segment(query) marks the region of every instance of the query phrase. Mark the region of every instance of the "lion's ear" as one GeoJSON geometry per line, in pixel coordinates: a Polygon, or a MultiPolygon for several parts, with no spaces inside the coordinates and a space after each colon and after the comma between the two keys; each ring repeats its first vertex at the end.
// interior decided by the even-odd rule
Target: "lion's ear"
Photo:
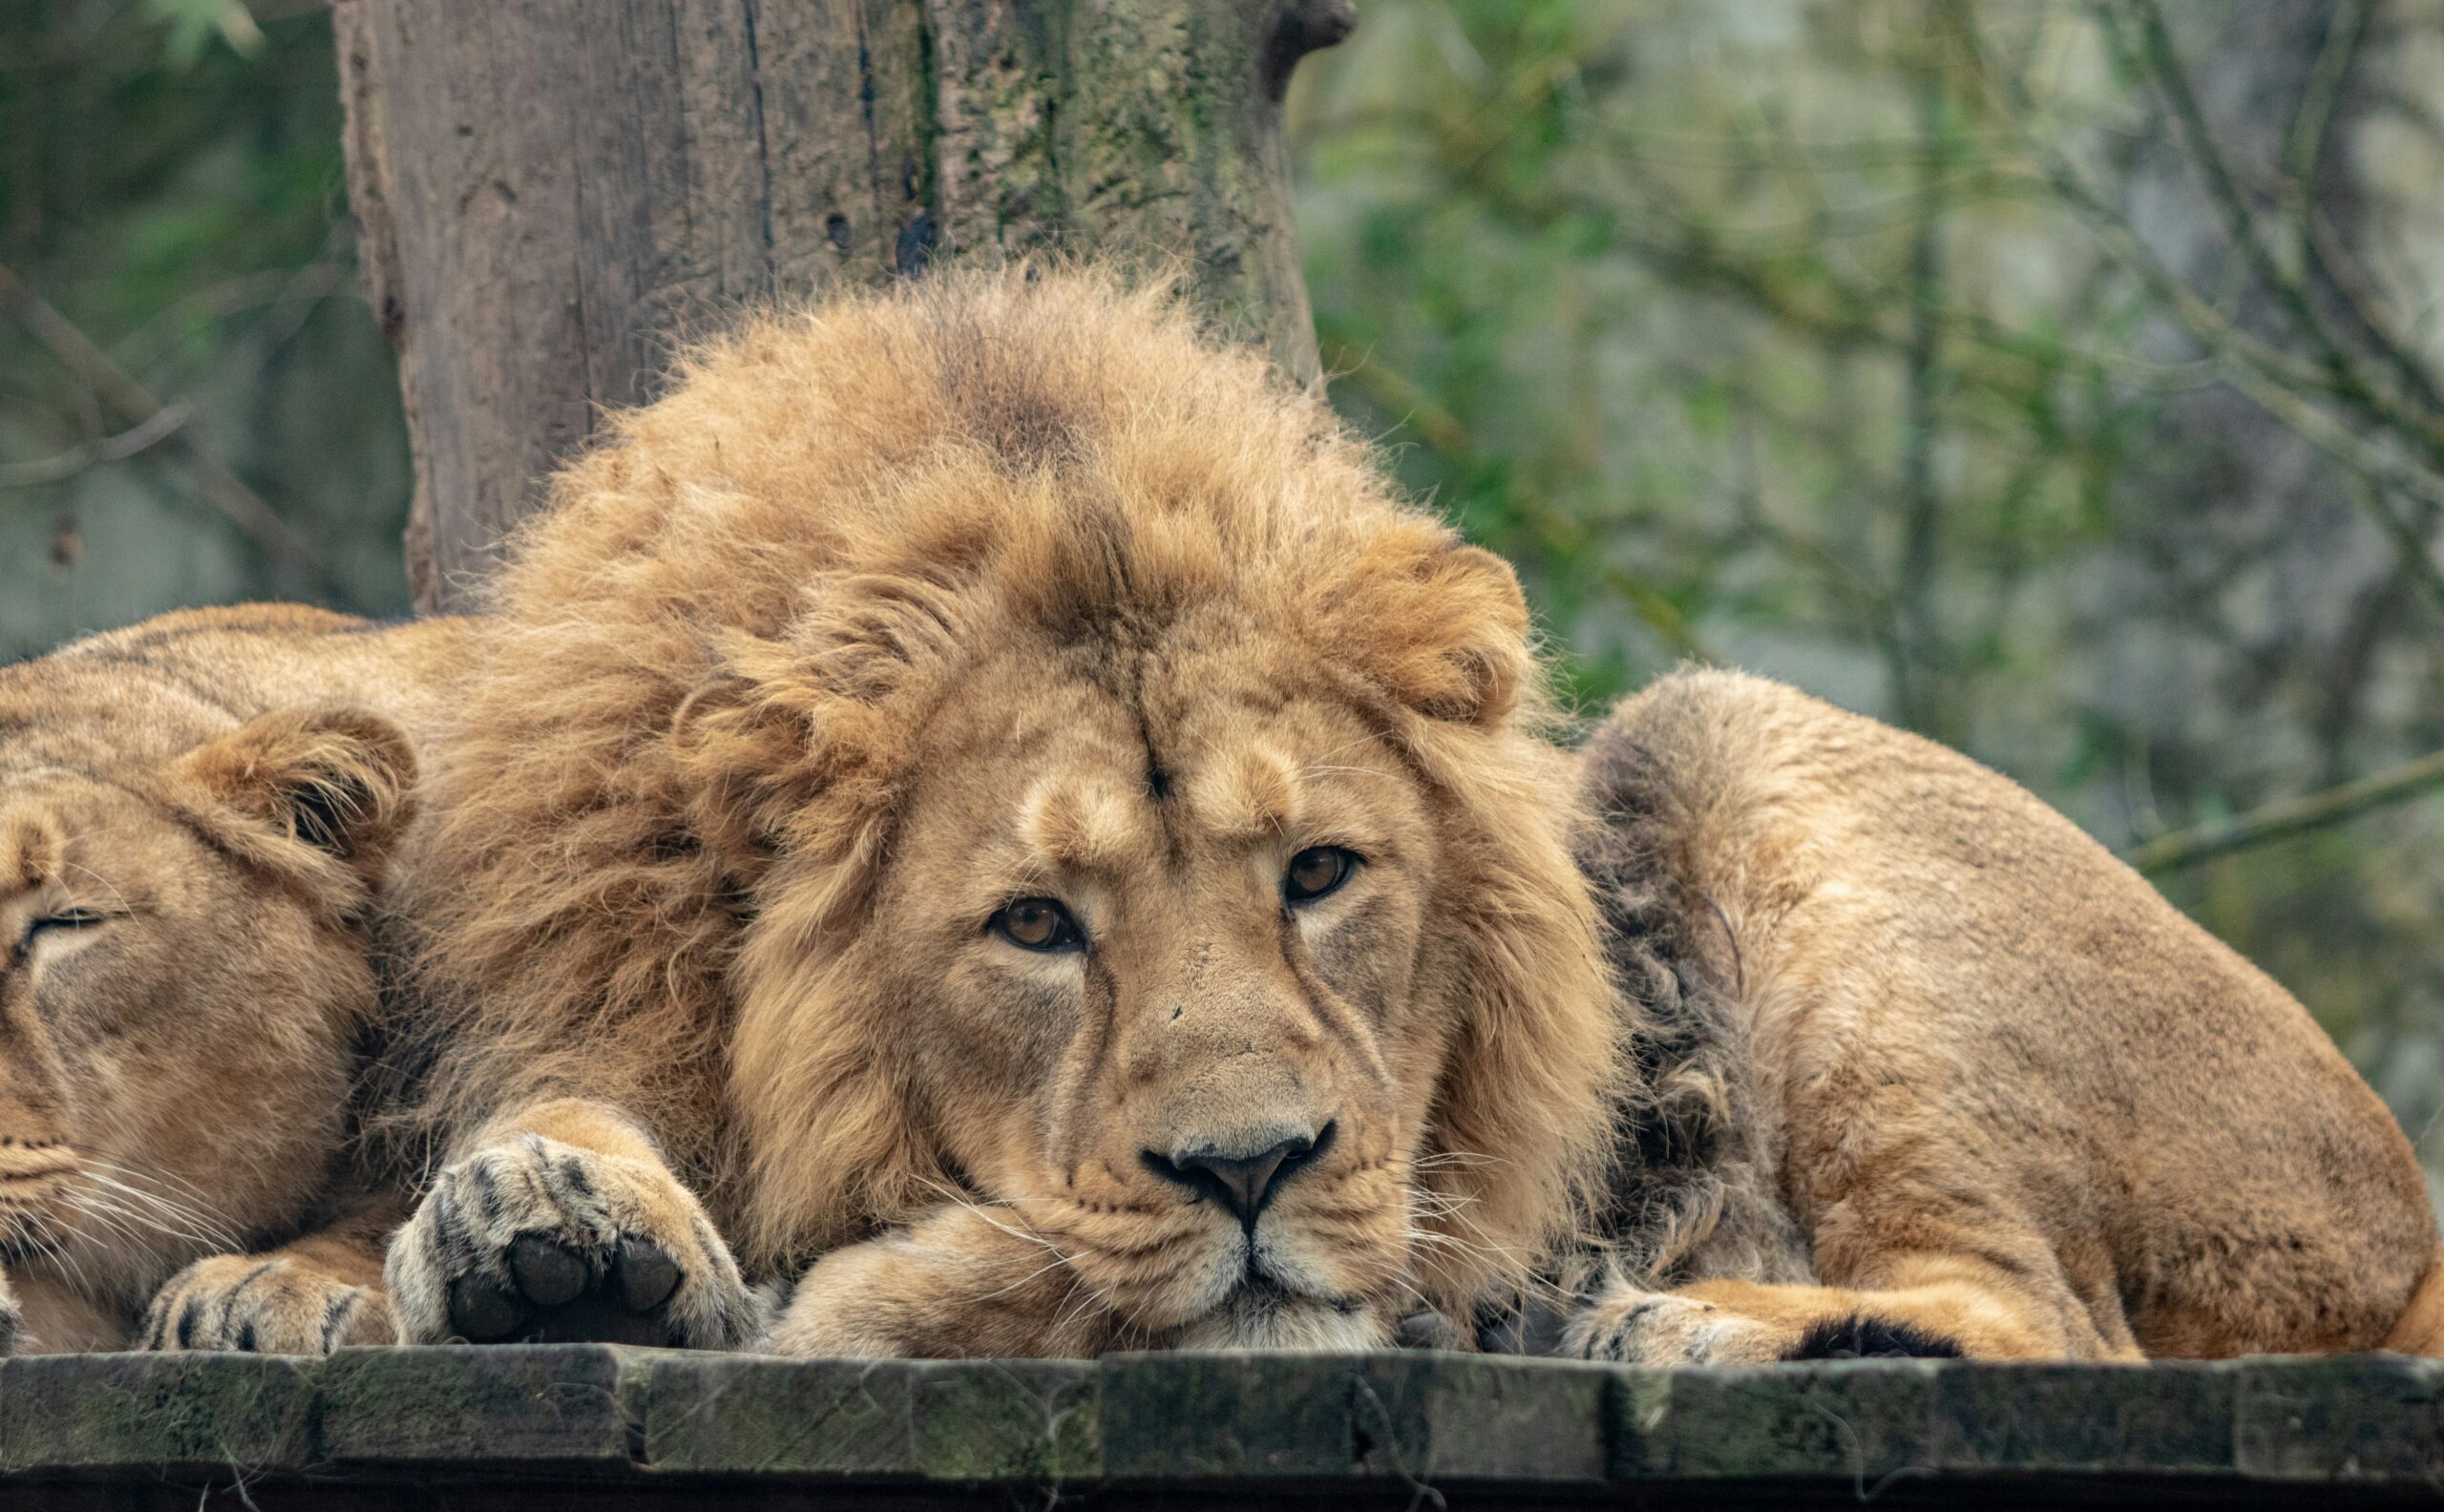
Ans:
{"type": "Polygon", "coordinates": [[[289,869],[335,862],[371,884],[411,815],[417,765],[408,736],[388,720],[363,710],[336,708],[274,710],[188,752],[176,765],[191,810],[249,859],[289,869]]]}
{"type": "Polygon", "coordinates": [[[1422,527],[1416,532],[1388,532],[1371,548],[1337,610],[1344,653],[1408,707],[1433,720],[1485,726],[1499,724],[1516,709],[1522,689],[1533,676],[1529,613],[1516,575],[1506,562],[1488,551],[1461,543],[1437,527],[1422,527]]]}

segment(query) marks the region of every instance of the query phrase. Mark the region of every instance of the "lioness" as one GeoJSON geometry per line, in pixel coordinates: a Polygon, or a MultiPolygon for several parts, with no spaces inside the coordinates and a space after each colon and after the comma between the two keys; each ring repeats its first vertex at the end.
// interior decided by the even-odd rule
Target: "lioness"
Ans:
{"type": "Polygon", "coordinates": [[[366,917],[387,856],[409,816],[414,764],[408,732],[428,721],[464,627],[451,620],[390,628],[305,608],[259,607],[173,614],[0,670],[0,1349],[238,1348],[298,1354],[392,1336],[378,1283],[381,1244],[405,1203],[384,1199],[346,1157],[351,1086],[377,1005],[366,917]]]}
{"type": "Polygon", "coordinates": [[[1637,1017],[1638,1089],[1607,1229],[1622,1272],[1567,1334],[1576,1353],[1654,1363],[1896,1354],[2090,1359],[2444,1347],[2434,1222],[2411,1146],[2388,1111],[2291,997],[2168,904],[2147,882],[2019,787],[1956,753],[1751,676],[1702,671],[1670,678],[1626,703],[1585,746],[1589,868],[1637,1017]]]}
{"type": "MultiPolygon", "coordinates": [[[[1950,982],[1996,950],[1988,1030],[2027,1066],[2118,1047],[2063,1039],[2060,1009],[2013,1021],[2017,996],[2160,961],[2304,1044],[2299,1017],[2159,904],[2126,941],[2066,904],[2003,942],[1948,872],[1897,924],[1867,890],[1913,873],[1904,799],[1940,806],[1924,844],[1983,843],[2009,896],[2146,892],[1998,778],[1967,784],[1934,749],[1834,720],[1834,747],[1892,756],[1856,814],[1894,822],[1874,870],[1834,874],[1814,976],[1768,970],[1742,931],[1789,915],[1804,817],[1772,843],[1701,784],[1708,767],[1771,774],[1787,754],[1728,741],[1669,766],[1661,789],[1697,809],[1668,867],[1647,855],[1609,744],[1592,759],[1613,839],[1590,830],[1572,758],[1554,746],[1527,611],[1512,572],[1397,494],[1375,454],[1254,357],[1205,342],[1175,308],[1084,274],[968,274],[758,323],[696,353],[661,402],[621,417],[512,549],[467,701],[442,741],[411,881],[421,994],[439,1029],[432,1118],[451,1158],[392,1250],[386,1273],[408,1339],[531,1337],[584,1307],[679,1344],[735,1345],[760,1327],[752,1283],[806,1270],[765,1347],[853,1355],[1074,1354],[1145,1345],[1380,1345],[1412,1310],[1466,1320],[1595,1254],[1633,1277],[1806,1279],[1854,1210],[1784,1190],[1789,1140],[1824,1138],[1826,1157],[1955,1137],[1882,1081],[1794,1060],[1849,1103],[1811,1124],[1780,1113],[1773,1035],[1706,1052],[1665,1011],[1657,972],[1726,1019],[1808,998],[1854,952],[1898,982],[1950,982]],[[1684,1151],[1690,1103],[1739,1090],[1740,1138],[1684,1151]],[[1608,919],[1570,848],[1591,835],[1608,919]],[[1617,992],[1607,945],[1642,975],[1617,992]]],[[[1654,1295],[1616,1291],[1571,1335],[1585,1354],[1736,1358],[1910,1346],[2068,1354],[2084,1342],[1921,1307],[1871,1330],[1851,1292],[1654,1295]]],[[[2329,1328],[2148,1332],[2148,1341],[2379,1338],[2424,1265],[2423,1207],[2354,1083],[2316,1052],[2336,1108],[2275,1099],[2338,1221],[2392,1248],[2329,1328]]],[[[2139,1229],[2100,1223],[2093,1273],[2189,1302],[2238,1269],[2216,1230],[2170,1224],[2160,1267],[2139,1229]]],[[[1933,1200],[1986,1181],[1999,1151],[1980,1144],[1897,1165],[1890,1214],[1926,1213],[1917,1250],[2020,1267],[1933,1200]]],[[[1942,1073],[2007,1130],[2023,1085],[1966,1072],[1967,1013],[1901,1079],[1942,1073]]],[[[2111,1095],[2024,1132],[2151,1139],[2139,1081],[2094,1081],[2111,1095]]],[[[2156,1167],[2130,1160],[2061,1166],[2046,1193],[2075,1206],[2156,1167]]],[[[1940,1270],[1827,1272],[1877,1287],[1947,1288],[1940,1270]]],[[[2319,1312],[2341,1293],[2264,1290],[2265,1305],[2319,1312]]]]}

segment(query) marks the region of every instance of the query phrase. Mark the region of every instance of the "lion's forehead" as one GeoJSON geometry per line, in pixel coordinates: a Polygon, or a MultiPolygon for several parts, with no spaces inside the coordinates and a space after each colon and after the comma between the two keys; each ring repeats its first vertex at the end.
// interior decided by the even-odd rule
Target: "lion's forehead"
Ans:
{"type": "Polygon", "coordinates": [[[93,837],[108,834],[115,822],[115,810],[134,806],[133,800],[79,772],[62,767],[31,764],[0,766],[0,890],[37,885],[53,880],[72,863],[72,851],[89,848],[93,837]]]}
{"type": "Polygon", "coordinates": [[[938,843],[967,855],[1002,849],[1018,871],[1129,873],[1155,862],[1177,866],[1206,852],[1282,844],[1350,843],[1401,825],[1422,803],[1408,774],[1355,712],[1322,698],[1260,689],[1251,697],[1221,684],[1199,702],[1171,701],[1158,712],[1138,689],[1082,682],[980,688],[957,716],[961,730],[928,768],[932,801],[920,803],[938,843]]]}
{"type": "Polygon", "coordinates": [[[113,782],[75,769],[30,765],[0,768],[0,904],[13,895],[56,885],[119,907],[170,899],[192,887],[193,849],[182,827],[153,801],[113,782]]]}

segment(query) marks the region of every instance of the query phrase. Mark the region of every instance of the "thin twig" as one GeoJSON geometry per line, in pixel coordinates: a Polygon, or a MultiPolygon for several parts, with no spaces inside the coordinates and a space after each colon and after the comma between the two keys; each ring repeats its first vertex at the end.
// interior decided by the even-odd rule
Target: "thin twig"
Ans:
{"type": "MultiPolygon", "coordinates": [[[[5,265],[0,263],[0,312],[14,317],[65,367],[127,425],[139,429],[158,423],[166,408],[140,385],[117,368],[101,349],[5,265]]],[[[190,480],[208,502],[284,565],[307,578],[332,601],[348,604],[353,597],[310,544],[296,533],[264,499],[199,444],[191,429],[175,431],[175,450],[190,480]]]]}
{"type": "Polygon", "coordinates": [[[2124,858],[2139,872],[2154,874],[2179,870],[2269,841],[2333,825],[2379,808],[2412,799],[2444,785],[2444,751],[2439,751],[2337,787],[2268,804],[2229,818],[2160,835],[2131,850],[2124,858]]]}
{"type": "Polygon", "coordinates": [[[2374,0],[2341,0],[2328,24],[2325,37],[2286,136],[2281,162],[2281,182],[2277,192],[2290,241],[2290,271],[2296,274],[2307,266],[2307,227],[2320,170],[2345,92],[2374,10],[2374,0]]]}
{"type": "Polygon", "coordinates": [[[2319,407],[2244,365],[2236,365],[2224,372],[2233,387],[2315,448],[2378,485],[2421,501],[2431,509],[2444,510],[2444,476],[2391,454],[2379,442],[2362,436],[2319,407]]]}
{"type": "Polygon", "coordinates": [[[60,482],[92,466],[129,459],[168,438],[190,418],[192,411],[183,403],[159,410],[152,418],[126,430],[37,461],[12,464],[0,463],[0,489],[35,487],[60,482]]]}
{"type": "Polygon", "coordinates": [[[2354,500],[2394,545],[2404,575],[2429,598],[2438,610],[2444,610],[2444,570],[2439,570],[2429,538],[2438,509],[2432,505],[2418,512],[2418,520],[2406,520],[2396,514],[2378,484],[2363,475],[2354,479],[2354,500]]]}
{"type": "Polygon", "coordinates": [[[1907,275],[1909,324],[1904,365],[1906,387],[1903,457],[1903,546],[1894,579],[1900,630],[1890,663],[1895,706],[1907,726],[1930,733],[1943,650],[1933,598],[1943,505],[1935,473],[1935,456],[1943,422],[1939,402],[1944,382],[1941,318],[1946,272],[1943,256],[1946,159],[1942,149],[1946,112],[1939,77],[1928,68],[1915,79],[1922,135],[1936,148],[1921,159],[1907,275]]]}

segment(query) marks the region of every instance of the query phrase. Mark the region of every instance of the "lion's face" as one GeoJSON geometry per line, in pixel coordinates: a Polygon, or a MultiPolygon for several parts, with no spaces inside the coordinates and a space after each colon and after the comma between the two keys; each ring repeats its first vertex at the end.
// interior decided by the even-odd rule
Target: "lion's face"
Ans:
{"type": "Polygon", "coordinates": [[[874,923],[876,940],[904,965],[894,980],[916,1101],[934,1113],[948,1162],[983,1194],[1012,1204],[1095,1292],[1136,1327],[1156,1333],[1213,1319],[1223,1338],[1262,1330],[1279,1302],[1303,1298],[1363,1334],[1378,1326],[1408,1270],[1420,1195],[1412,1171],[1458,1016],[1448,916],[1475,901],[1451,895],[1431,798],[1353,709],[1275,680],[1263,653],[1243,645],[1207,654],[1148,655],[1121,686],[1090,670],[1044,680],[1043,658],[985,665],[933,732],[874,923]]]}
{"type": "Polygon", "coordinates": [[[394,733],[368,733],[355,718],[274,716],[165,762],[108,762],[82,769],[0,756],[0,1260],[50,1265],[79,1289],[137,1299],[180,1264],[285,1223],[323,1178],[347,1108],[353,1028],[369,1015],[375,992],[365,942],[349,917],[364,906],[369,846],[399,818],[390,787],[406,753],[394,733]]]}

